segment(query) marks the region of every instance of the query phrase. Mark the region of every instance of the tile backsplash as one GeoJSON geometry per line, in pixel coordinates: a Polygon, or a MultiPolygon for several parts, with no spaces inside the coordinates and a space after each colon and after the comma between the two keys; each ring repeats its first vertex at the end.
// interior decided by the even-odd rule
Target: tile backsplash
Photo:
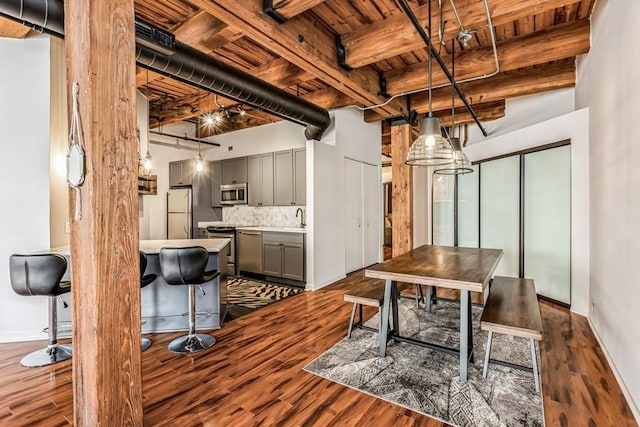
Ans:
{"type": "Polygon", "coordinates": [[[299,207],[306,213],[306,206],[283,206],[261,207],[256,207],[244,205],[238,205],[240,206],[223,207],[223,222],[238,226],[262,226],[285,227],[298,227],[300,224],[300,217],[296,218],[296,212],[299,207]]]}

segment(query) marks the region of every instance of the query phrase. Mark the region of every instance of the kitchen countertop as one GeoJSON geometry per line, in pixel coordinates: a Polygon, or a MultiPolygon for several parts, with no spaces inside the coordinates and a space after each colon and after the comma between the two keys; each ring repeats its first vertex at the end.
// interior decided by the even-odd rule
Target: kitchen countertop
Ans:
{"type": "MultiPolygon", "coordinates": [[[[205,248],[209,252],[218,253],[229,244],[230,239],[218,238],[214,239],[183,239],[161,240],[140,240],[140,250],[148,254],[158,254],[161,248],[166,247],[178,247],[201,246],[205,248]]],[[[63,255],[70,255],[70,245],[60,246],[61,247],[52,248],[43,251],[39,251],[39,253],[57,253],[63,255]]]]}
{"type": "Polygon", "coordinates": [[[257,231],[270,232],[274,232],[295,233],[306,234],[306,229],[298,227],[287,227],[265,226],[251,226],[247,227],[236,227],[236,230],[257,231]]]}

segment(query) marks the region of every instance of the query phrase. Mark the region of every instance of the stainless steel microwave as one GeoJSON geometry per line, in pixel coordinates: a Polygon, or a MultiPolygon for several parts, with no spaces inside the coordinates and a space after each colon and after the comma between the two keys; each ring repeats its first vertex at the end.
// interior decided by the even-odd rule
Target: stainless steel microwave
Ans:
{"type": "Polygon", "coordinates": [[[239,183],[237,184],[229,184],[220,186],[220,199],[222,205],[230,205],[247,204],[248,200],[247,183],[239,183]]]}

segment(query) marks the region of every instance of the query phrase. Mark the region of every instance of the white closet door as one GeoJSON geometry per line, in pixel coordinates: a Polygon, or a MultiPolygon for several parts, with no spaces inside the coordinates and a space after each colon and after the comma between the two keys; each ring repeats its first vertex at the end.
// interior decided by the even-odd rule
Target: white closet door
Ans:
{"type": "Polygon", "coordinates": [[[494,274],[500,276],[519,277],[519,222],[520,200],[520,161],[518,155],[495,160],[489,161],[481,164],[481,195],[480,199],[481,213],[481,248],[503,249],[504,253],[494,274]]]}
{"type": "Polygon", "coordinates": [[[366,267],[379,262],[379,254],[381,249],[380,234],[381,227],[380,224],[381,211],[380,194],[381,187],[378,172],[378,167],[362,163],[363,179],[363,210],[364,226],[363,257],[364,259],[363,266],[366,267]]]}
{"type": "Polygon", "coordinates": [[[525,155],[525,171],[524,255],[525,262],[524,269],[525,277],[534,278],[537,293],[561,302],[570,304],[571,260],[571,157],[570,145],[546,150],[525,155]]]}
{"type": "Polygon", "coordinates": [[[345,242],[345,271],[348,273],[360,269],[364,266],[363,255],[363,220],[362,216],[363,206],[363,200],[362,193],[363,189],[362,176],[362,168],[361,163],[348,159],[344,159],[345,165],[344,171],[345,181],[345,228],[344,232],[345,242]]]}

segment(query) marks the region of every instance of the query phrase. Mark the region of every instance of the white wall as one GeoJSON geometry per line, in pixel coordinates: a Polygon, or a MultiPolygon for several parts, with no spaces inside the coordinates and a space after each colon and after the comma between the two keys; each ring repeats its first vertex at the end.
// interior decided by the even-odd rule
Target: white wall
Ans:
{"type": "MultiPolygon", "coordinates": [[[[381,134],[380,123],[364,123],[362,111],[351,108],[345,108],[332,112],[333,126],[321,141],[309,141],[307,147],[307,175],[308,179],[307,190],[308,203],[307,208],[309,228],[307,242],[312,239],[307,251],[307,266],[311,266],[307,271],[307,289],[319,289],[345,276],[345,265],[344,218],[345,214],[344,187],[344,159],[348,158],[378,166],[378,182],[382,183],[380,168],[381,162],[381,134]]],[[[382,230],[382,205],[378,210],[378,229],[382,230]]]]}
{"type": "Polygon", "coordinates": [[[45,297],[26,297],[15,294],[10,286],[8,262],[11,253],[26,253],[49,248],[49,175],[50,159],[49,155],[50,121],[50,42],[47,36],[21,40],[0,38],[0,56],[3,60],[0,69],[0,140],[2,144],[0,159],[0,196],[4,202],[0,206],[0,276],[2,280],[0,287],[0,342],[30,339],[42,339],[47,336],[41,332],[47,324],[47,306],[45,297]]]}
{"type": "Polygon", "coordinates": [[[70,235],[66,226],[69,221],[69,206],[68,202],[69,188],[66,181],[66,156],[68,149],[68,128],[66,70],[64,43],[62,39],[50,38],[50,67],[51,71],[50,80],[50,200],[50,246],[55,247],[69,245],[70,235]]]}
{"type": "Polygon", "coordinates": [[[578,61],[578,83],[576,89],[576,102],[578,106],[588,105],[590,110],[589,134],[591,143],[590,148],[591,277],[590,286],[591,301],[589,316],[593,327],[625,392],[636,419],[640,421],[640,315],[638,304],[640,300],[640,263],[638,259],[640,255],[640,145],[638,139],[638,121],[640,117],[640,52],[635,43],[640,39],[640,27],[636,24],[640,13],[640,2],[601,0],[596,3],[591,22],[591,51],[578,61]]]}
{"type": "Polygon", "coordinates": [[[571,208],[571,310],[582,315],[586,315],[588,311],[589,291],[589,262],[590,258],[589,245],[589,142],[588,127],[589,113],[588,109],[582,109],[500,136],[482,141],[471,141],[465,150],[471,161],[476,161],[569,139],[571,140],[571,208]]]}

